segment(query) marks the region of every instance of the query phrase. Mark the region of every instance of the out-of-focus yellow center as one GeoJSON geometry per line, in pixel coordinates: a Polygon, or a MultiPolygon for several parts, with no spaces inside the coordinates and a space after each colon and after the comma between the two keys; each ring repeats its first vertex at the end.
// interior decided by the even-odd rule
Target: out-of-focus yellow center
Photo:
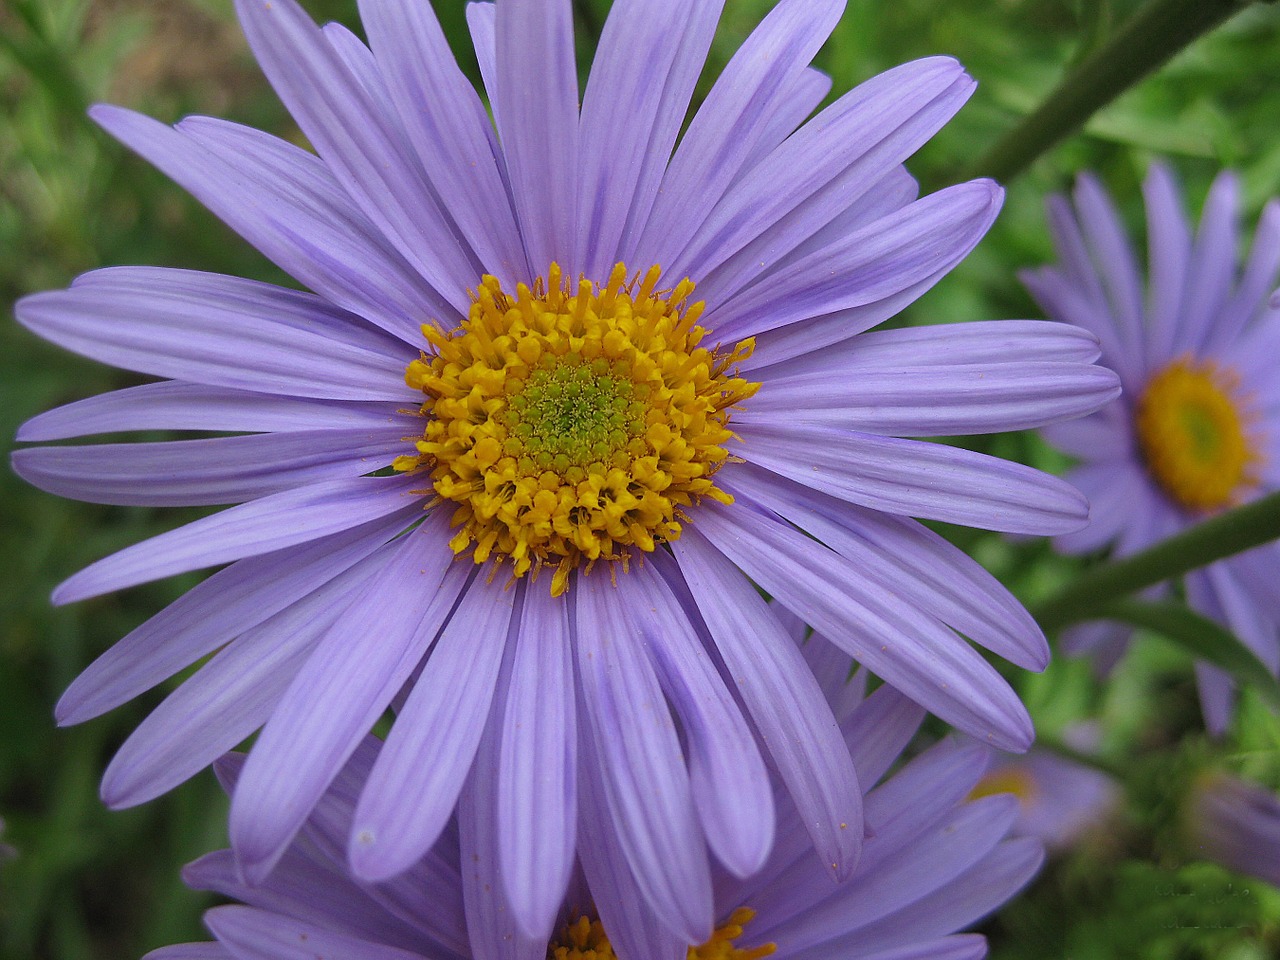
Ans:
{"type": "Polygon", "coordinates": [[[755,341],[746,339],[727,351],[699,346],[707,331],[696,324],[705,304],[688,302],[695,285],[686,279],[669,291],[658,291],[659,266],[629,281],[627,267],[619,263],[602,289],[583,278],[573,288],[553,263],[544,282],[518,286],[512,298],[492,275],[484,277],[463,325],[447,334],[427,325],[422,329],[433,350],[409,364],[405,381],[428,396],[420,411],[428,422],[413,454],[397,459],[396,470],[429,472],[434,502],[454,501],[455,553],[471,550],[476,563],[510,558],[516,578],[547,564],[556,567],[550,592],[563,594],[571,571],[582,561],[627,560],[632,547],[648,553],[660,542],[678,539],[687,508],[705,496],[728,504],[732,498],[714,485],[713,475],[726,459],[730,408],[754,394],[759,385],[738,377],[736,365],[751,354],[755,341]]]}
{"type": "Polygon", "coordinates": [[[1174,361],[1150,379],[1137,404],[1136,427],[1139,444],[1151,475],[1171,499],[1189,510],[1210,511],[1237,503],[1241,492],[1257,480],[1254,469],[1260,458],[1247,432],[1250,419],[1239,392],[1238,378],[1230,371],[1210,361],[1198,361],[1186,355],[1174,361]]]}
{"type": "MultiPolygon", "coordinates": [[[[687,960],[759,960],[774,953],[777,944],[769,943],[746,949],[736,946],[736,940],[742,936],[744,927],[755,915],[751,908],[739,907],[729,918],[727,923],[717,929],[704,944],[688,947],[687,960]]],[[[585,916],[579,916],[575,921],[563,927],[558,940],[553,940],[548,947],[548,960],[616,960],[616,956],[600,922],[591,920],[585,916]]]]}
{"type": "Polygon", "coordinates": [[[983,797],[1001,794],[1013,794],[1022,806],[1026,807],[1036,799],[1039,788],[1033,776],[1024,768],[1007,766],[997,768],[985,775],[975,786],[968,796],[968,800],[972,801],[983,797]]]}

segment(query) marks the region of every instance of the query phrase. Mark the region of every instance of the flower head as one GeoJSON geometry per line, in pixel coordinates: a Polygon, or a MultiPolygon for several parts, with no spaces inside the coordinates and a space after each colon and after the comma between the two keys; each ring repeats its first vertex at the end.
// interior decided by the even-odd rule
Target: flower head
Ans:
{"type": "Polygon", "coordinates": [[[980,567],[909,515],[1017,532],[1062,533],[1084,522],[1085,502],[1068,484],[1016,464],[912,438],[1028,427],[1090,412],[1117,392],[1092,336],[1054,324],[1016,321],[866,333],[938,281],[974,246],[995,218],[1003,192],[984,180],[921,197],[901,164],[967,100],[974,83],[947,57],[909,63],[861,85],[803,124],[829,86],[808,64],[840,17],[839,0],[782,0],[741,47],[679,137],[721,8],[717,0],[621,0],[613,6],[579,107],[570,0],[506,0],[467,8],[493,118],[456,64],[427,2],[362,3],[369,47],[340,26],[317,27],[294,0],[237,0],[238,13],[256,57],[318,156],[250,128],[196,116],[171,127],[115,107],[95,107],[94,119],[187,188],[312,293],[221,276],[150,268],[103,269],[18,304],[19,321],[46,338],[113,365],[166,379],[55,409],[22,427],[28,442],[145,428],[241,433],[237,437],[19,450],[14,467],[45,490],[105,503],[235,505],[96,562],[57,588],[56,603],[80,600],[173,574],[230,563],[104,654],[62,698],[59,721],[83,722],[212,654],[134,733],[107,770],[102,793],[116,807],[159,795],[261,728],[232,801],[231,842],[249,878],[267,875],[373,724],[390,705],[398,715],[361,791],[347,840],[354,874],[378,882],[411,868],[436,842],[470,776],[492,787],[497,850],[513,914],[530,935],[549,932],[573,870],[583,781],[599,792],[645,904],[690,943],[712,915],[711,858],[742,877],[764,865],[773,842],[775,804],[754,724],[827,870],[846,877],[858,861],[862,814],[856,771],[813,676],[757,585],[906,695],[994,746],[1025,749],[1031,722],[1011,688],[967,641],[1035,670],[1048,650],[1032,618],[980,567]],[[487,746],[481,733],[492,710],[503,720],[487,746]]]}
{"type": "MultiPolygon", "coordinates": [[[[1157,164],[1145,182],[1150,277],[1145,280],[1113,206],[1095,178],[1081,176],[1072,203],[1060,196],[1049,200],[1050,221],[1060,264],[1024,273],[1025,282],[1050,315],[1092,332],[1102,343],[1103,361],[1119,373],[1126,392],[1120,399],[1087,418],[1046,428],[1047,439],[1083,462],[1069,477],[1092,501],[1091,523],[1055,541],[1066,552],[1090,551],[1109,544],[1118,556],[1136,552],[1207,516],[1276,489],[1278,479],[1275,358],[1280,339],[1280,311],[1269,302],[1280,272],[1280,202],[1267,205],[1243,268],[1237,264],[1239,185],[1232,173],[1222,173],[1211,188],[1198,231],[1192,234],[1170,171],[1157,164]]],[[[1232,629],[1273,671],[1280,669],[1280,598],[1273,586],[1280,548],[1273,544],[1215,563],[1186,577],[1187,598],[1196,609],[1232,629]]],[[[1196,667],[1208,727],[1221,732],[1229,721],[1232,687],[1226,673],[1203,662],[1196,667]]],[[[1107,662],[1117,656],[1129,631],[1109,625],[1086,625],[1068,637],[1077,649],[1095,650],[1107,662]]]]}
{"type": "MultiPolygon", "coordinates": [[[[982,936],[957,934],[1015,894],[1036,872],[1044,856],[1038,840],[1009,838],[1018,803],[1008,795],[967,801],[989,753],[982,745],[947,740],[918,755],[865,795],[868,836],[861,861],[845,884],[835,884],[812,853],[807,832],[794,805],[780,805],[778,842],[764,870],[745,881],[717,869],[714,919],[692,939],[675,936],[636,892],[636,881],[610,828],[603,794],[585,783],[579,813],[584,856],[548,937],[530,938],[513,922],[483,821],[494,813],[479,777],[463,793],[457,823],[410,872],[381,885],[359,885],[344,862],[343,848],[358,789],[377,752],[376,742],[365,741],[338,777],[272,874],[260,887],[243,883],[230,850],[213,853],[188,866],[183,877],[193,887],[217,892],[242,904],[214,908],[205,917],[219,943],[157,950],[147,960],[197,956],[260,960],[321,954],[355,960],[506,956],[522,960],[752,960],[824,956],[859,958],[915,957],[978,958],[986,954],[982,936]]],[[[832,704],[864,784],[875,784],[895,761],[918,727],[923,711],[888,686],[861,700],[855,682],[832,704]]],[[[237,778],[242,760],[232,755],[218,766],[225,783],[237,778]]]]}

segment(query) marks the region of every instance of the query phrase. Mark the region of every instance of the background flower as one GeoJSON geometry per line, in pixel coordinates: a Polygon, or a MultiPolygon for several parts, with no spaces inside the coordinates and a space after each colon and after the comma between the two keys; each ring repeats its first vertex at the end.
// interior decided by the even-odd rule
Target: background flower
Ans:
{"type": "MultiPolygon", "coordinates": [[[[1060,263],[1023,273],[1024,281],[1050,315],[1088,330],[1100,338],[1104,362],[1119,373],[1125,392],[1119,400],[1090,417],[1045,429],[1045,438],[1083,463],[1068,475],[1092,501],[1090,525],[1053,541],[1065,552],[1084,552],[1110,546],[1116,556],[1133,553],[1206,516],[1277,488],[1277,380],[1274,360],[1280,337],[1280,313],[1269,299],[1280,272],[1280,203],[1266,206],[1244,266],[1237,263],[1240,186],[1234,173],[1222,173],[1210,189],[1198,230],[1192,235],[1170,170],[1154,164],[1145,181],[1149,271],[1147,284],[1112,203],[1096,179],[1084,174],[1077,183],[1073,203],[1060,196],[1049,200],[1049,217],[1060,263]]],[[[1186,578],[1187,599],[1197,610],[1229,627],[1275,673],[1280,667],[1280,597],[1273,588],[1280,547],[1270,544],[1197,570],[1186,578]]],[[[1219,733],[1229,723],[1232,685],[1228,675],[1207,662],[1196,666],[1206,724],[1219,733]]],[[[1115,661],[1130,631],[1106,624],[1082,627],[1067,636],[1073,650],[1097,650],[1104,663],[1115,661]]]]}
{"type": "Polygon", "coordinates": [[[1187,836],[1196,852],[1233,870],[1256,877],[1276,886],[1280,886],[1280,797],[1259,785],[1225,774],[1212,773],[1202,775],[1192,787],[1184,815],[1187,836]]]}

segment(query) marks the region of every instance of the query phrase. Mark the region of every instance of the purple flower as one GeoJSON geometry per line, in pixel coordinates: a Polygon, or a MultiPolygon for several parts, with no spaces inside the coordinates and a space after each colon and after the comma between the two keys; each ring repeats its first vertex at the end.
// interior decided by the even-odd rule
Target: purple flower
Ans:
{"type": "Polygon", "coordinates": [[[1089,830],[1098,826],[1117,805],[1120,790],[1114,780],[1098,770],[1068,759],[1046,748],[1035,747],[1022,756],[997,755],[971,794],[973,798],[999,794],[1012,794],[1019,801],[1019,815],[1014,827],[1014,835],[1038,838],[1051,850],[1067,848],[1089,830]]]}
{"type": "MultiPolygon", "coordinates": [[[[1274,421],[1280,410],[1280,385],[1274,360],[1280,347],[1280,312],[1269,302],[1280,268],[1280,203],[1272,201],[1265,210],[1243,269],[1237,266],[1239,185],[1233,173],[1220,174],[1209,192],[1199,229],[1192,235],[1171,172],[1156,164],[1145,181],[1150,276],[1146,284],[1116,212],[1098,181],[1086,174],[1079,179],[1072,203],[1062,196],[1049,200],[1049,216],[1060,264],[1026,272],[1022,278],[1049,315],[1088,330],[1101,340],[1104,362],[1119,373],[1125,395],[1092,416],[1044,430],[1047,440],[1083,462],[1068,477],[1091,499],[1090,525],[1054,541],[1066,553],[1088,552],[1110,545],[1117,557],[1136,552],[1212,514],[1274,490],[1280,477],[1280,433],[1274,421]]],[[[1280,668],[1280,600],[1274,574],[1280,559],[1280,545],[1270,544],[1197,570],[1186,578],[1187,599],[1195,609],[1229,627],[1274,672],[1280,668]]],[[[1227,673],[1203,662],[1196,669],[1208,728],[1221,733],[1229,721],[1234,688],[1227,673]]],[[[1068,634],[1073,649],[1096,651],[1105,664],[1119,656],[1130,631],[1111,624],[1090,624],[1068,634]]]]}
{"type": "MultiPolygon", "coordinates": [[[[237,960],[299,960],[320,955],[355,960],[407,960],[438,957],[583,960],[593,948],[597,960],[747,960],[837,956],[851,960],[961,960],[985,956],[984,937],[954,934],[1007,901],[1035,874],[1044,856],[1034,839],[1008,839],[1019,807],[1012,796],[994,796],[967,802],[990,752],[980,744],[945,740],[912,759],[866,795],[867,835],[861,860],[847,881],[837,885],[813,853],[807,829],[784,789],[775,793],[779,811],[777,843],[764,869],[746,881],[717,868],[714,921],[682,938],[639,896],[598,780],[582,777],[579,809],[580,863],[550,936],[528,937],[513,920],[492,838],[496,810],[490,766],[477,766],[461,797],[458,818],[432,850],[407,873],[385,883],[365,884],[352,877],[343,857],[347,832],[363,780],[376,760],[377,744],[371,737],[356,751],[269,878],[260,887],[243,882],[231,851],[215,852],[188,866],[183,876],[190,886],[219,893],[243,904],[214,908],[205,917],[219,943],[159,949],[148,960],[233,957],[237,960]]],[[[816,636],[804,648],[832,695],[835,714],[864,788],[881,780],[915,733],[924,712],[888,685],[862,700],[859,681],[844,683],[849,664],[816,636]]],[[[217,766],[227,784],[239,775],[242,758],[232,754],[217,766]]],[[[485,742],[499,740],[505,723],[497,710],[490,715],[485,742]]]]}
{"type": "Polygon", "coordinates": [[[1201,855],[1238,872],[1257,877],[1280,887],[1280,797],[1258,785],[1222,773],[1203,775],[1193,787],[1186,814],[1186,823],[1193,846],[1201,855]]]}
{"type": "Polygon", "coordinates": [[[1023,533],[1062,533],[1083,523],[1087,506],[1068,484],[1014,463],[911,438],[1019,429],[1089,413],[1117,393],[1092,336],[1054,323],[1009,321],[866,333],[933,285],[976,244],[997,214],[1003,191],[983,180],[922,197],[901,164],[965,102],[974,84],[950,58],[919,60],[867,81],[802,126],[829,86],[808,64],[841,15],[838,0],[783,0],[734,56],[675,146],[722,4],[713,0],[621,0],[613,6],[579,109],[569,0],[506,0],[467,8],[495,122],[454,62],[428,3],[405,0],[361,4],[370,48],[339,26],[317,27],[293,0],[238,0],[251,48],[318,156],[257,131],[203,117],[168,126],[116,107],[93,109],[100,124],[176,179],[313,294],[196,272],[146,268],[104,269],[19,303],[18,319],[45,338],[110,364],[168,379],[72,404],[31,420],[19,435],[29,442],[144,428],[231,432],[211,439],[22,449],[13,464],[32,483],[69,497],[140,506],[237,504],[94,563],[55,590],[61,604],[175,574],[230,563],[105,653],[70,688],[57,709],[62,724],[89,720],[212,654],[132,735],[106,772],[102,795],[114,807],[140,803],[184,780],[261,727],[232,801],[231,842],[248,877],[265,877],[375,721],[392,705],[398,715],[357,804],[348,851],[356,876],[381,881],[412,867],[444,830],[468,776],[490,783],[503,876],[515,915],[531,934],[548,931],[573,869],[580,783],[599,791],[646,904],[691,941],[712,914],[710,858],[742,877],[760,869],[773,843],[775,806],[754,726],[830,872],[846,877],[859,858],[862,812],[855,770],[814,679],[757,585],[913,700],[995,747],[1025,749],[1032,727],[1019,698],[965,637],[1027,669],[1043,668],[1048,649],[1034,621],[982,567],[907,515],[1023,533]],[[501,736],[483,751],[480,735],[491,709],[502,714],[501,736]]]}

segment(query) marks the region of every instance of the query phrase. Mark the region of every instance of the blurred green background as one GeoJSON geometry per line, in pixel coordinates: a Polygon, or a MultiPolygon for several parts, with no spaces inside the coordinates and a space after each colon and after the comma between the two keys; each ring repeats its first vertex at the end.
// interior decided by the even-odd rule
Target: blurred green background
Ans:
{"type": "MultiPolygon", "coordinates": [[[[0,0],[0,443],[8,447],[19,422],[54,405],[132,383],[131,375],[93,365],[40,342],[11,322],[11,301],[101,265],[137,263],[183,266],[286,282],[278,272],[175,187],[98,131],[84,116],[87,104],[106,99],[171,121],[191,112],[216,114],[301,139],[252,61],[227,0],[0,0]]],[[[56,731],[51,708],[73,676],[105,648],[193,582],[164,582],[54,611],[47,601],[52,585],[99,556],[179,523],[182,513],[71,503],[38,493],[3,471],[0,480],[0,810],[16,856],[0,864],[0,960],[131,958],[162,944],[202,938],[198,915],[209,902],[178,883],[178,865],[224,843],[225,802],[207,773],[146,807],[111,814],[97,801],[97,781],[116,746],[164,694],[162,689],[83,727],[56,731]]],[[[1280,955],[1280,895],[1263,885],[1190,860],[1178,838],[1175,807],[1190,770],[1209,758],[1276,785],[1280,724],[1251,697],[1231,738],[1216,746],[1203,739],[1186,656],[1150,638],[1105,686],[1081,663],[1056,662],[1044,676],[1016,678],[1042,730],[1053,735],[1083,717],[1105,718],[1104,754],[1132,768],[1136,789],[1105,831],[1054,864],[1026,897],[987,925],[997,960],[1086,960],[1125,957],[1249,960],[1280,955]]],[[[915,323],[1037,315],[1012,271],[1050,258],[1041,201],[1083,167],[1099,170],[1135,226],[1141,221],[1137,185],[1153,156],[1169,156],[1196,207],[1220,165],[1233,165],[1243,175],[1250,218],[1280,187],[1280,19],[1261,6],[1239,16],[1111,106],[1012,185],[1001,220],[975,254],[906,315],[915,323]]],[[[953,182],[1078,60],[1136,8],[1134,0],[854,0],[817,63],[835,77],[833,96],[887,67],[925,54],[958,56],[980,83],[971,104],[909,165],[927,190],[953,182]]],[[[1069,577],[1078,562],[1053,558],[1043,543],[1010,544],[990,534],[950,532],[1024,597],[1033,600],[1069,577]]],[[[729,0],[702,90],[772,2],[729,0]]],[[[996,438],[983,447],[1054,469],[1063,465],[1030,436],[996,438]]],[[[434,2],[467,70],[475,76],[459,0],[434,2]]],[[[305,0],[315,18],[340,20],[359,32],[354,0],[305,0]]],[[[578,11],[585,37],[607,12],[608,0],[585,0],[578,11]]]]}

